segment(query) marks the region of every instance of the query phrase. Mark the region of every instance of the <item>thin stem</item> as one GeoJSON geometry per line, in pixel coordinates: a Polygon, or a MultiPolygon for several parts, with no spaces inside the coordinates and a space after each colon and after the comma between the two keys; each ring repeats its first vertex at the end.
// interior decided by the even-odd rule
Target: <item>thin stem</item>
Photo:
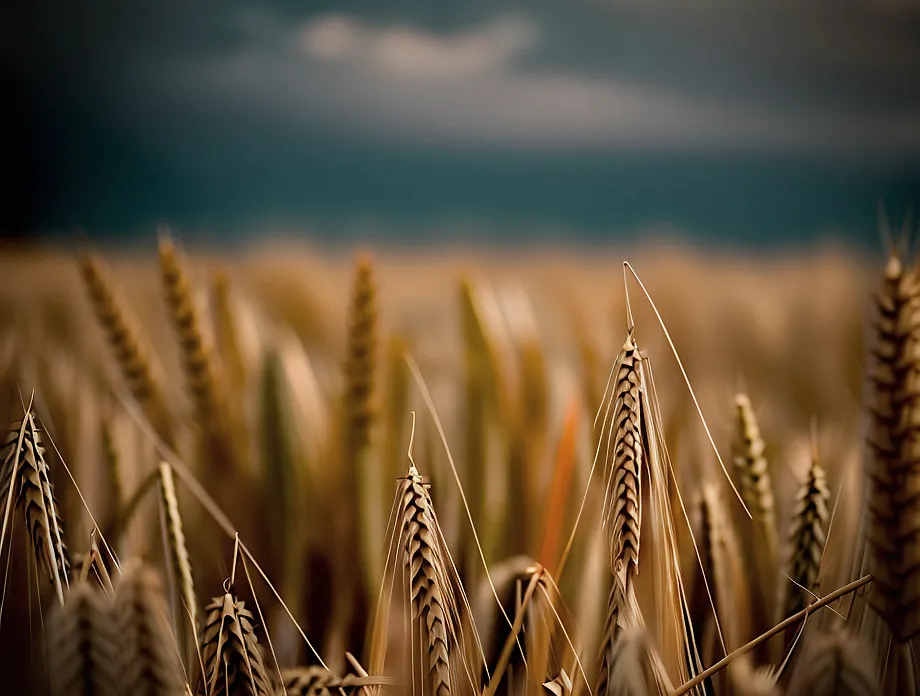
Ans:
{"type": "Polygon", "coordinates": [[[671,693],[671,696],[680,696],[687,693],[700,684],[729,665],[736,659],[746,654],[790,626],[804,619],[812,612],[870,583],[874,578],[870,575],[866,575],[857,580],[850,583],[829,594],[778,624],[765,633],[729,654],[717,663],[704,671],[671,693]]]}

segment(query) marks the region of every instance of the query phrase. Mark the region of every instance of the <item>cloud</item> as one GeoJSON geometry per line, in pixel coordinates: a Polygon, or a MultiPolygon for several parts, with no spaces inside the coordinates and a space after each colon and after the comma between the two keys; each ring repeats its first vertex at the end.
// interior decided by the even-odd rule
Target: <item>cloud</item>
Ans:
{"type": "Polygon", "coordinates": [[[447,79],[480,76],[504,69],[516,58],[534,46],[538,34],[533,21],[521,16],[503,16],[475,29],[450,36],[440,35],[405,25],[374,29],[363,24],[355,18],[341,15],[319,17],[305,25],[301,31],[301,47],[307,56],[321,60],[348,60],[392,76],[414,79],[447,79]]]}
{"type": "Polygon", "coordinates": [[[296,136],[316,129],[342,137],[425,145],[502,148],[689,148],[893,151],[920,150],[920,131],[916,111],[825,108],[811,100],[784,100],[776,93],[757,100],[632,76],[586,73],[545,64],[538,68],[527,62],[543,50],[543,33],[535,19],[521,14],[505,14],[458,31],[440,33],[407,24],[370,23],[355,15],[339,14],[316,17],[298,26],[276,21],[274,40],[268,40],[264,15],[257,24],[259,39],[242,50],[224,51],[190,64],[157,62],[140,82],[160,103],[182,103],[187,111],[218,110],[252,124],[296,136]]]}

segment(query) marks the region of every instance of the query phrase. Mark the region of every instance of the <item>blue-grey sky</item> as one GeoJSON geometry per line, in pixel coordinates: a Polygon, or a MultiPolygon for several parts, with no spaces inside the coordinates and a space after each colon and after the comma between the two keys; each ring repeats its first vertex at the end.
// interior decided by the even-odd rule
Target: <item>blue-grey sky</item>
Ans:
{"type": "Polygon", "coordinates": [[[475,1],[461,3],[340,1],[336,3],[142,0],[128,4],[98,0],[90,6],[53,0],[10,7],[1,53],[14,115],[14,156],[6,161],[20,183],[5,193],[16,225],[59,232],[80,225],[90,234],[144,231],[160,220],[203,232],[301,229],[328,235],[351,231],[457,234],[465,231],[601,235],[660,225],[705,237],[791,240],[832,230],[856,240],[874,239],[875,206],[880,197],[896,208],[920,199],[920,6],[918,0],[745,0],[587,0],[475,1]]]}

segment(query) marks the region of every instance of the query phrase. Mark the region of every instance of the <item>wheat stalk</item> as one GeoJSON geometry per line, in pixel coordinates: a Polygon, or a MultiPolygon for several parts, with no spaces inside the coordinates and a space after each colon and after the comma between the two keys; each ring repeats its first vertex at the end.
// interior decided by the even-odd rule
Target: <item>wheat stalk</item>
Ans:
{"type": "Polygon", "coordinates": [[[316,665],[301,667],[289,668],[281,671],[284,693],[290,696],[331,696],[334,692],[339,693],[352,694],[357,690],[372,686],[387,685],[393,683],[390,679],[383,677],[365,676],[350,674],[339,677],[323,667],[316,665]]]}

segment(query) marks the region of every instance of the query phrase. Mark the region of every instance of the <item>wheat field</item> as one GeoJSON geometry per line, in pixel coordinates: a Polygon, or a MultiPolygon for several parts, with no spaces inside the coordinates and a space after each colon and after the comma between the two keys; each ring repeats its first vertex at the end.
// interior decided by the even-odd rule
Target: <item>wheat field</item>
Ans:
{"type": "Polygon", "coordinates": [[[326,249],[266,244],[234,254],[188,248],[164,228],[150,249],[8,252],[0,260],[0,405],[6,420],[0,463],[4,589],[0,627],[6,693],[279,696],[283,694],[523,695],[770,694],[917,694],[920,670],[914,649],[920,623],[920,276],[899,247],[871,255],[828,246],[786,254],[741,254],[671,244],[598,250],[326,249]]]}

